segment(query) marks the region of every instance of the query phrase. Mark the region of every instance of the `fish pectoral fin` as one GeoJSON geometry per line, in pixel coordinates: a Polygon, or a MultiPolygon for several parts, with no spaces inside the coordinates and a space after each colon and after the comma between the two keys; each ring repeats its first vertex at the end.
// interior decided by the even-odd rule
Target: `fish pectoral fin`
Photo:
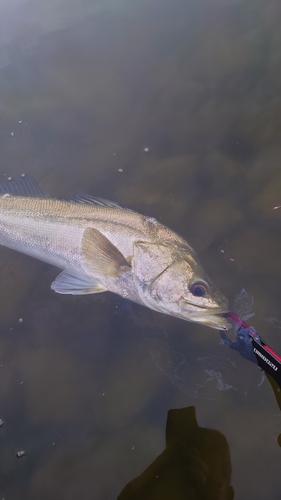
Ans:
{"type": "Polygon", "coordinates": [[[101,232],[93,228],[87,228],[84,232],[82,243],[82,250],[85,268],[86,272],[91,274],[96,277],[119,277],[123,274],[131,270],[131,267],[128,263],[123,255],[114,244],[109,241],[101,232]]]}
{"type": "Polygon", "coordinates": [[[70,270],[64,270],[59,274],[51,285],[51,289],[58,293],[63,294],[67,294],[78,295],[98,293],[105,292],[106,288],[101,285],[99,281],[93,278],[83,275],[74,272],[70,270]]]}

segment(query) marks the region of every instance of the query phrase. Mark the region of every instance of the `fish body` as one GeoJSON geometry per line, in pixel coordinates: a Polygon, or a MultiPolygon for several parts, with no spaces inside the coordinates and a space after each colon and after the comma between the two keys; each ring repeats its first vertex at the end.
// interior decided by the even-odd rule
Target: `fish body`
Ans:
{"type": "Polygon", "coordinates": [[[114,203],[84,195],[78,195],[71,200],[60,200],[51,198],[39,187],[30,175],[0,185],[0,244],[21,252],[63,269],[51,286],[57,293],[82,294],[110,291],[155,310],[184,319],[203,323],[214,328],[225,329],[230,328],[230,322],[221,315],[229,310],[227,301],[205,274],[192,247],[181,237],[154,219],[120,207],[114,203]]]}

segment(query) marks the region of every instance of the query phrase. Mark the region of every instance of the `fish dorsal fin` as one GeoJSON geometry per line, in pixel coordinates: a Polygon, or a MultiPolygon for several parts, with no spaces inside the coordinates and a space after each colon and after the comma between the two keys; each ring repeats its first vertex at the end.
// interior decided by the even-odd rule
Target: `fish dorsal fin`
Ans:
{"type": "Polygon", "coordinates": [[[87,228],[84,232],[82,242],[82,250],[85,268],[85,273],[90,273],[95,277],[118,277],[132,269],[121,252],[99,231],[93,228],[87,228]]]}
{"type": "Polygon", "coordinates": [[[114,202],[101,198],[82,193],[76,193],[75,196],[68,200],[74,202],[84,204],[91,204],[105,207],[116,208],[123,210],[128,210],[130,209],[125,208],[114,202]]]}
{"type": "Polygon", "coordinates": [[[106,291],[106,288],[101,285],[97,279],[91,278],[87,276],[76,273],[71,270],[64,270],[59,274],[51,285],[51,289],[58,293],[63,294],[82,295],[86,294],[99,293],[106,291]]]}
{"type": "Polygon", "coordinates": [[[0,195],[8,194],[14,196],[32,197],[47,198],[51,197],[43,190],[39,187],[35,179],[31,175],[27,174],[23,174],[22,176],[14,179],[9,180],[0,184],[0,195]]]}
{"type": "MultiPolygon", "coordinates": [[[[5,194],[15,196],[32,197],[47,198],[51,196],[38,186],[37,182],[34,177],[28,174],[22,174],[22,176],[7,181],[0,184],[0,196],[5,194]]],[[[125,208],[114,202],[101,198],[82,193],[77,193],[74,197],[63,200],[67,201],[84,204],[89,204],[96,205],[104,207],[117,208],[123,210],[130,211],[130,209],[125,208]]]]}

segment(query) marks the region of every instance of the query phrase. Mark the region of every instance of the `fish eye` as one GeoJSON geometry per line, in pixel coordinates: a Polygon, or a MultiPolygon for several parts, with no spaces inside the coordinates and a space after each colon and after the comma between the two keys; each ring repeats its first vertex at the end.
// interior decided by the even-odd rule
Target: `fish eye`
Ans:
{"type": "Polygon", "coordinates": [[[194,282],[190,287],[190,292],[195,296],[200,297],[204,296],[207,292],[207,286],[204,282],[198,281],[199,282],[194,282]]]}

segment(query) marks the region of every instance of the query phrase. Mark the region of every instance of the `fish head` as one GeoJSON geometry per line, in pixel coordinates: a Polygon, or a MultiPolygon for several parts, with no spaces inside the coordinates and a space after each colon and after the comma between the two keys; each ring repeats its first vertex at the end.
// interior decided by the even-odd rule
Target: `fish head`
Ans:
{"type": "Polygon", "coordinates": [[[139,293],[144,303],[149,307],[160,312],[178,317],[184,320],[200,323],[216,329],[227,330],[232,326],[230,320],[223,315],[229,311],[228,301],[208,277],[201,266],[195,253],[192,248],[176,250],[163,246],[158,251],[155,244],[148,248],[141,247],[143,252],[135,266],[139,285],[139,293]]]}

